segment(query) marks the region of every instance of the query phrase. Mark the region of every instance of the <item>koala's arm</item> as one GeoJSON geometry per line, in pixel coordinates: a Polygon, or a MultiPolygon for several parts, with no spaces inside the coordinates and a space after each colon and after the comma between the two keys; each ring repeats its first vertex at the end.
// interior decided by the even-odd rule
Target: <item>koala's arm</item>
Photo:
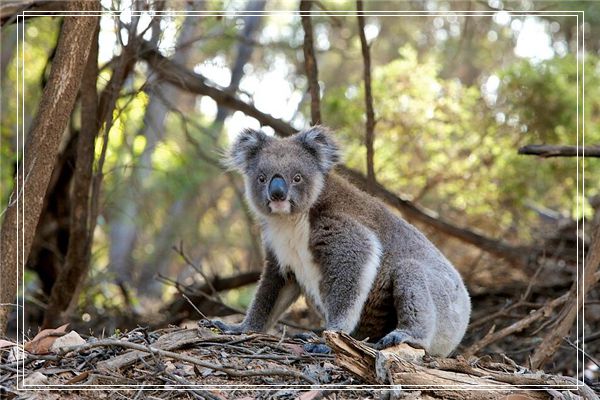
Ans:
{"type": "Polygon", "coordinates": [[[293,278],[286,278],[281,274],[278,262],[270,250],[266,249],[266,262],[258,284],[256,293],[244,319],[242,323],[237,325],[227,325],[221,322],[215,321],[216,325],[224,331],[233,333],[254,332],[265,332],[274,325],[281,314],[298,298],[300,291],[298,284],[293,278]]]}
{"type": "Polygon", "coordinates": [[[359,322],[363,306],[367,299],[378,270],[381,259],[381,244],[373,232],[348,216],[335,214],[321,216],[311,223],[312,227],[310,243],[312,252],[322,271],[322,277],[320,290],[325,311],[326,329],[343,331],[349,333],[353,331],[359,322]]]}

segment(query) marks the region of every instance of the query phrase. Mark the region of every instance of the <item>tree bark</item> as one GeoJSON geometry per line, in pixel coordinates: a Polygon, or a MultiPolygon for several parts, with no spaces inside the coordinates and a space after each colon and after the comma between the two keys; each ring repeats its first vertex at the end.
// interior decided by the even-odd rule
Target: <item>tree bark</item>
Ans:
{"type": "Polygon", "coordinates": [[[80,90],[81,108],[81,128],[77,144],[77,154],[71,202],[69,235],[70,239],[68,245],[65,263],[59,273],[52,289],[44,320],[43,327],[48,328],[59,325],[63,319],[62,312],[67,309],[74,293],[74,289],[79,285],[89,266],[91,248],[90,225],[90,193],[93,169],[95,139],[99,129],[99,124],[97,118],[98,98],[96,84],[98,73],[98,39],[99,25],[96,24],[92,47],[89,54],[80,90]]]}
{"type": "MultiPolygon", "coordinates": [[[[21,272],[24,261],[27,259],[40,213],[43,206],[44,197],[56,158],[61,137],[67,125],[82,78],[85,65],[81,60],[87,60],[94,34],[94,27],[98,19],[97,16],[71,16],[66,18],[60,36],[57,52],[48,83],[43,92],[39,107],[26,143],[24,157],[16,177],[16,183],[7,208],[0,235],[2,285],[0,285],[0,334],[4,333],[9,313],[14,304],[17,292],[17,282],[21,280],[21,272]],[[23,186],[26,181],[28,190],[23,190],[23,186]]],[[[99,3],[95,1],[73,1],[66,5],[68,10],[92,11],[99,3]]]]}

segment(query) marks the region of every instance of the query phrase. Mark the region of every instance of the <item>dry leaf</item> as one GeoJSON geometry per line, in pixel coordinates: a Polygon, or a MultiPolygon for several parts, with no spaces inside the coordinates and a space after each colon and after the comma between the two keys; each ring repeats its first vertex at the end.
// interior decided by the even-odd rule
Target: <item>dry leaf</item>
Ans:
{"type": "Polygon", "coordinates": [[[47,329],[43,330],[36,335],[33,340],[26,342],[24,346],[24,350],[30,353],[35,354],[46,354],[50,352],[50,348],[54,342],[57,338],[64,335],[69,324],[67,324],[55,329],[47,329]]]}
{"type": "Polygon", "coordinates": [[[59,353],[62,348],[81,345],[87,343],[76,331],[72,331],[67,334],[63,336],[56,338],[49,350],[55,353],[59,353]]]}
{"type": "Polygon", "coordinates": [[[65,385],[71,385],[79,382],[84,380],[85,379],[90,375],[90,371],[84,371],[84,372],[76,376],[65,383],[65,385]]]}

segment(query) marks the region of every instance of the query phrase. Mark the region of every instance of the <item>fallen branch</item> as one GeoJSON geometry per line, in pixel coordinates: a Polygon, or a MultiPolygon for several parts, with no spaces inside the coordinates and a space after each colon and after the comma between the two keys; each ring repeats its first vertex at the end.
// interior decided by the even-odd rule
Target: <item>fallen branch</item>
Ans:
{"type": "Polygon", "coordinates": [[[572,378],[529,371],[525,369],[497,363],[486,363],[480,360],[467,361],[463,358],[455,359],[430,357],[422,350],[413,348],[404,344],[380,351],[375,350],[344,333],[325,331],[324,335],[327,343],[334,351],[337,364],[371,384],[384,385],[393,385],[402,390],[418,390],[421,396],[426,395],[436,398],[464,400],[469,399],[506,399],[509,394],[518,395],[533,399],[551,399],[559,391],[575,392],[585,399],[594,400],[598,399],[594,392],[583,383],[572,378]],[[531,384],[539,387],[530,388],[531,384]]]}
{"type": "Polygon", "coordinates": [[[546,158],[551,157],[572,157],[576,156],[587,157],[600,157],[600,147],[599,145],[583,147],[559,145],[526,145],[518,149],[518,154],[527,155],[535,155],[546,158]]]}

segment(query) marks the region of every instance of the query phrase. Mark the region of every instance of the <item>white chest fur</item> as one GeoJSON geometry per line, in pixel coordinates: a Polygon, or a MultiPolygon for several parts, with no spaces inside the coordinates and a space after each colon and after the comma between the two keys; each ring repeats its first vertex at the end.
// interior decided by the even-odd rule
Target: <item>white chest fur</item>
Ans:
{"type": "Polygon", "coordinates": [[[319,287],[322,278],[320,270],[313,260],[312,254],[309,249],[309,240],[310,228],[308,215],[298,215],[300,216],[278,217],[269,218],[265,221],[264,230],[264,239],[268,247],[273,251],[279,262],[282,273],[292,272],[305,295],[309,297],[322,314],[324,310],[319,287]]]}

